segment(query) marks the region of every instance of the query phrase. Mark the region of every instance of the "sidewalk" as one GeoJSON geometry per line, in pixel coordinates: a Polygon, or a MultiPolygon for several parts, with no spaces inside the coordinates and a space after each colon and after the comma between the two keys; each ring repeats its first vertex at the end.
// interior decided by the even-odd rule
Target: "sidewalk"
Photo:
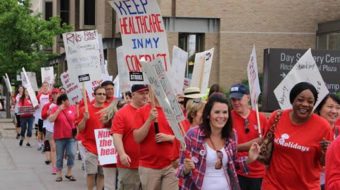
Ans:
{"type": "MultiPolygon", "coordinates": [[[[0,190],[72,190],[82,190],[86,189],[86,182],[84,173],[81,169],[81,161],[75,159],[75,165],[73,169],[73,174],[77,180],[76,182],[71,182],[64,178],[62,182],[55,182],[56,176],[51,174],[51,166],[44,163],[46,157],[39,151],[37,151],[37,141],[32,138],[31,144],[31,148],[27,147],[24,145],[21,147],[18,145],[19,141],[15,139],[15,135],[14,125],[10,119],[0,119],[0,190]]],[[[66,163],[64,160],[64,171],[66,171],[66,163]]]]}

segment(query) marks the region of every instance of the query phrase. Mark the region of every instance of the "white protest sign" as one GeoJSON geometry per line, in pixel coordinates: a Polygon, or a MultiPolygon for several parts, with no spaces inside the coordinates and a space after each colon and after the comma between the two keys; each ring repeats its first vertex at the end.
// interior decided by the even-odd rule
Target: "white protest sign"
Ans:
{"type": "Polygon", "coordinates": [[[129,78],[132,83],[144,83],[144,81],[142,73],[140,61],[143,57],[147,63],[153,60],[157,57],[159,57],[163,59],[164,66],[167,71],[170,69],[170,64],[168,46],[166,32],[163,21],[157,1],[137,1],[115,0],[109,2],[117,14],[119,21],[119,25],[123,44],[125,52],[124,53],[124,63],[126,64],[129,71],[129,78]]]}
{"type": "Polygon", "coordinates": [[[287,109],[292,107],[289,98],[289,94],[291,90],[297,83],[304,82],[308,82],[312,84],[316,88],[318,92],[318,99],[315,105],[316,108],[318,105],[329,92],[321,75],[314,59],[311,52],[311,49],[308,49],[306,53],[302,56],[292,69],[276,88],[275,87],[274,93],[277,99],[281,109],[287,109]]]}
{"type": "Polygon", "coordinates": [[[254,45],[251,53],[249,61],[247,67],[247,71],[248,79],[250,94],[251,101],[251,105],[253,109],[256,109],[256,105],[258,100],[258,98],[261,92],[259,81],[257,63],[256,50],[254,45]]]}
{"type": "Polygon", "coordinates": [[[82,94],[77,82],[71,81],[71,79],[68,73],[67,72],[63,72],[60,77],[62,84],[66,91],[66,93],[68,97],[71,104],[73,105],[79,102],[82,98],[82,94]]]}
{"type": "Polygon", "coordinates": [[[196,52],[195,59],[194,67],[192,77],[190,85],[192,87],[196,87],[200,88],[201,92],[201,94],[205,94],[209,84],[210,73],[212,64],[214,49],[213,47],[212,49],[203,52],[197,53],[196,52]]]}
{"type": "Polygon", "coordinates": [[[54,69],[51,65],[51,67],[42,67],[41,70],[41,76],[42,82],[46,82],[51,85],[55,84],[54,83],[54,69]]]}
{"type": "Polygon", "coordinates": [[[161,58],[158,58],[151,63],[141,62],[143,71],[146,75],[147,79],[151,86],[159,103],[161,106],[172,130],[175,136],[179,141],[184,142],[184,140],[179,124],[183,119],[183,114],[177,101],[175,96],[173,99],[174,94],[172,92],[172,88],[165,72],[161,58]],[[166,96],[169,95],[170,99],[166,96]]]}
{"type": "Polygon", "coordinates": [[[85,83],[90,99],[93,99],[94,97],[90,95],[93,90],[102,80],[102,76],[100,64],[101,63],[99,47],[98,34],[96,30],[91,30],[87,31],[83,31],[64,33],[63,38],[65,49],[66,57],[68,64],[68,72],[72,81],[78,81],[84,78],[85,75],[87,79],[85,83]]]}
{"type": "Polygon", "coordinates": [[[102,76],[103,81],[105,81],[105,79],[109,76],[106,62],[105,61],[104,52],[102,39],[102,35],[100,34],[98,34],[98,38],[99,50],[100,61],[100,65],[102,76]]]}
{"type": "Polygon", "coordinates": [[[4,78],[6,85],[7,89],[10,94],[12,94],[13,91],[11,85],[9,78],[7,74],[7,73],[4,74],[6,75],[2,77],[4,78]]]}
{"type": "Polygon", "coordinates": [[[22,68],[22,75],[21,77],[23,86],[25,87],[28,92],[31,102],[34,108],[35,107],[39,105],[39,104],[35,93],[33,89],[29,78],[26,73],[25,68],[22,68]]]}
{"type": "MultiPolygon", "coordinates": [[[[126,63],[125,65],[124,56],[124,48],[123,46],[116,48],[117,54],[117,65],[118,69],[119,83],[119,87],[121,92],[125,92],[130,91],[131,87],[129,77],[129,73],[126,63]]],[[[116,86],[115,90],[117,88],[116,86]]]]}
{"type": "MultiPolygon", "coordinates": [[[[40,90],[39,89],[37,83],[36,77],[36,73],[34,72],[26,72],[26,76],[27,76],[29,80],[33,90],[36,91],[40,90]]],[[[24,87],[28,85],[26,80],[22,80],[22,85],[24,86],[24,87]]],[[[22,71],[21,74],[21,79],[22,79],[24,74],[22,71]]]]}
{"type": "Polygon", "coordinates": [[[114,85],[114,97],[120,98],[121,96],[120,79],[118,74],[113,81],[114,85]]]}
{"type": "Polygon", "coordinates": [[[94,132],[95,133],[96,145],[98,154],[98,158],[100,165],[113,164],[117,163],[117,152],[114,146],[113,142],[113,138],[110,134],[110,130],[108,129],[95,129],[94,132]]]}
{"type": "Polygon", "coordinates": [[[170,73],[172,85],[174,89],[175,94],[182,94],[184,85],[185,71],[188,58],[188,53],[185,51],[174,45],[173,50],[172,63],[170,73]]]}

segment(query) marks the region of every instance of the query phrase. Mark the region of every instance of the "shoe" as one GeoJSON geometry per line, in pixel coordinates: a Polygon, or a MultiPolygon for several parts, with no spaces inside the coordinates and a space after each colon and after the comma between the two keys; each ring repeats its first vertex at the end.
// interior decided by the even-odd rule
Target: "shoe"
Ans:
{"type": "Polygon", "coordinates": [[[50,160],[46,160],[45,163],[47,165],[48,165],[52,162],[50,160]]]}
{"type": "Polygon", "coordinates": [[[16,137],[16,139],[19,139],[20,138],[20,134],[18,133],[16,137]]]}
{"type": "Polygon", "coordinates": [[[57,171],[57,168],[56,167],[52,167],[52,175],[56,175],[57,171]]]}
{"type": "Polygon", "coordinates": [[[19,146],[22,146],[23,143],[23,139],[22,138],[19,142],[19,146]]]}
{"type": "Polygon", "coordinates": [[[38,145],[40,146],[36,149],[39,151],[42,151],[43,150],[43,146],[42,145],[38,145]]]}
{"type": "Polygon", "coordinates": [[[28,147],[31,147],[30,143],[26,143],[27,148],[28,147]]]}
{"type": "Polygon", "coordinates": [[[76,179],[71,175],[69,176],[65,175],[65,179],[66,178],[70,181],[76,181],[76,179]]]}
{"type": "Polygon", "coordinates": [[[63,180],[62,177],[57,177],[56,180],[56,182],[61,182],[63,180]]]}

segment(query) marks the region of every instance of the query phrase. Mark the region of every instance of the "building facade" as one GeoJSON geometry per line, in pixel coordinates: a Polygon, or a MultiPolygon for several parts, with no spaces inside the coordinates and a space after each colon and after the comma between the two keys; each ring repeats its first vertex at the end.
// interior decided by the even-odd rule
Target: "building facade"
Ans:
{"type": "MultiPolygon", "coordinates": [[[[330,49],[340,49],[340,13],[338,9],[340,1],[336,0],[288,0],[284,1],[276,0],[267,1],[263,0],[246,1],[242,0],[216,0],[212,1],[196,0],[157,0],[161,9],[167,31],[170,56],[173,45],[179,46],[191,54],[213,48],[215,49],[210,79],[210,84],[217,83],[226,88],[232,84],[247,79],[246,69],[253,44],[256,44],[257,59],[260,74],[263,69],[263,53],[265,48],[330,49]]],[[[97,29],[99,33],[103,35],[103,40],[105,55],[109,65],[109,73],[115,76],[117,72],[115,48],[121,45],[120,35],[118,30],[114,11],[107,1],[101,0],[45,0],[42,6],[51,3],[53,15],[59,15],[65,23],[73,25],[75,30],[97,29]]],[[[58,36],[53,51],[62,55],[64,51],[62,39],[58,36]]],[[[190,76],[192,57],[190,57],[187,75],[190,76]]],[[[59,64],[62,70],[66,68],[65,64],[59,64]]],[[[64,62],[61,58],[58,62],[64,62]]]]}

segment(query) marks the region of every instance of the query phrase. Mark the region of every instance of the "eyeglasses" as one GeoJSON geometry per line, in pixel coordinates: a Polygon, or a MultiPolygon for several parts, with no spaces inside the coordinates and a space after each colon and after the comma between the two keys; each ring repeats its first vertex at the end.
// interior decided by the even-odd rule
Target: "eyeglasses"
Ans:
{"type": "Polygon", "coordinates": [[[106,96],[106,93],[97,93],[94,95],[102,96],[106,96]]]}
{"type": "Polygon", "coordinates": [[[216,151],[217,155],[217,160],[215,164],[215,169],[221,169],[223,164],[222,162],[223,158],[223,153],[219,150],[216,151]]]}
{"type": "Polygon", "coordinates": [[[249,125],[249,120],[247,119],[245,119],[244,124],[245,133],[248,134],[250,132],[249,125]]]}

